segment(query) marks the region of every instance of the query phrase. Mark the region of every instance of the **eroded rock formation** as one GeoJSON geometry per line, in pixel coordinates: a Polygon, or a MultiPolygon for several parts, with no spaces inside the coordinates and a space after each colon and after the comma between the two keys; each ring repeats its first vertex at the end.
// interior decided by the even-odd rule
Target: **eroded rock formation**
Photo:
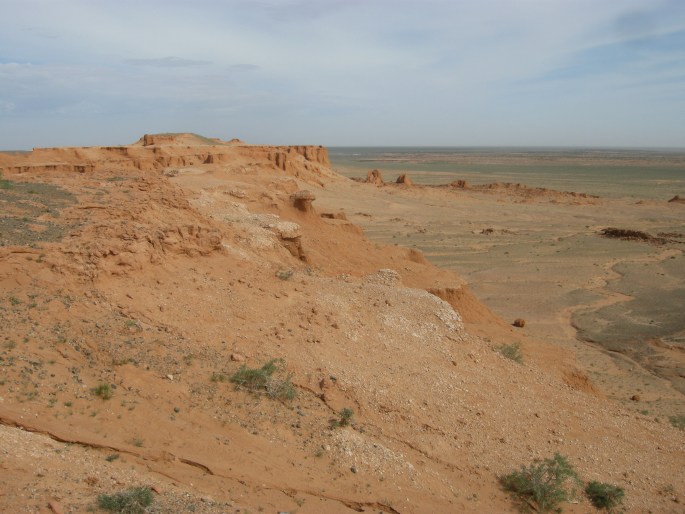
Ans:
{"type": "Polygon", "coordinates": [[[384,184],[380,170],[376,169],[375,169],[368,171],[366,181],[364,182],[374,184],[379,186],[384,184]]]}

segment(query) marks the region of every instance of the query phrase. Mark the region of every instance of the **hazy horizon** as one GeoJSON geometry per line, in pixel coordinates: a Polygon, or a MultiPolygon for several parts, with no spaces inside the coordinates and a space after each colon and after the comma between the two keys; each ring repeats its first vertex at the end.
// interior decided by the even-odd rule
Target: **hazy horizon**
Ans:
{"type": "Polygon", "coordinates": [[[504,150],[509,149],[542,150],[601,150],[652,151],[685,151],[685,146],[675,147],[640,147],[618,146],[577,146],[569,145],[565,146],[551,145],[544,146],[528,145],[515,145],[511,146],[501,145],[422,145],[420,146],[412,145],[330,145],[322,145],[329,149],[342,148],[366,148],[371,149],[394,148],[409,149],[413,148],[420,149],[500,149],[504,150]]]}
{"type": "Polygon", "coordinates": [[[144,133],[193,132],[226,140],[237,137],[254,144],[318,144],[326,146],[360,146],[682,148],[685,136],[685,2],[674,0],[523,0],[517,3],[505,0],[305,0],[147,1],[95,2],[83,0],[9,0],[3,7],[5,25],[0,35],[0,146],[9,149],[130,144],[144,133]]]}
{"type": "MultiPolygon", "coordinates": [[[[342,149],[365,149],[374,150],[383,149],[422,150],[426,149],[473,150],[499,150],[554,151],[586,150],[597,151],[656,152],[668,152],[685,153],[685,146],[675,147],[662,147],[654,146],[650,147],[610,146],[577,146],[569,145],[565,146],[557,145],[538,146],[534,145],[447,145],[337,145],[321,145],[305,142],[295,142],[291,145],[322,146],[329,150],[342,149]]],[[[0,148],[0,153],[17,152],[28,153],[34,148],[50,148],[56,146],[35,146],[20,148],[0,148]]],[[[62,145],[65,146],[123,146],[131,144],[136,140],[121,143],[107,143],[100,145],[62,145]]],[[[244,142],[248,144],[261,144],[257,143],[244,142]]],[[[210,135],[204,137],[214,137],[210,135]]],[[[271,143],[263,143],[268,145],[271,143]]]]}

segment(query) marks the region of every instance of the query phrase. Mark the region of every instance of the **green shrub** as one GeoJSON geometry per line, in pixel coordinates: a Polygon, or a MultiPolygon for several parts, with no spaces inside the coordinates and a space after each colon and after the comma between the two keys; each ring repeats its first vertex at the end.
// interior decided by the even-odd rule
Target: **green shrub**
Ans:
{"type": "Polygon", "coordinates": [[[113,391],[111,385],[106,383],[103,383],[92,389],[93,394],[105,400],[111,399],[113,395],[113,391]]]}
{"type": "Polygon", "coordinates": [[[586,495],[594,506],[599,509],[604,509],[611,511],[621,503],[624,496],[624,492],[623,488],[609,484],[593,481],[586,485],[585,492],[586,495]]]}
{"type": "Polygon", "coordinates": [[[2,174],[0,174],[0,189],[11,189],[12,187],[12,182],[8,180],[2,178],[2,174]]]}
{"type": "Polygon", "coordinates": [[[154,499],[152,491],[147,487],[137,487],[135,488],[130,488],[125,491],[109,495],[102,494],[98,498],[98,507],[105,510],[123,514],[143,514],[148,506],[152,504],[154,499]]]}
{"type": "Polygon", "coordinates": [[[245,365],[241,366],[238,371],[230,377],[230,381],[235,384],[239,388],[244,389],[256,394],[266,394],[271,398],[282,400],[291,400],[295,398],[296,392],[290,376],[280,377],[285,371],[285,364],[283,359],[272,359],[259,368],[249,368],[245,365]]]}
{"type": "Polygon", "coordinates": [[[519,343],[514,343],[507,345],[502,345],[496,348],[499,353],[505,357],[509,359],[513,360],[518,363],[523,363],[523,356],[521,352],[519,343]]]}
{"type": "Polygon", "coordinates": [[[290,279],[293,275],[294,271],[290,269],[291,270],[278,270],[275,274],[276,277],[280,279],[285,281],[290,279]]]}
{"type": "Polygon", "coordinates": [[[521,500],[531,502],[536,506],[538,512],[548,512],[554,510],[559,510],[559,505],[574,498],[580,482],[576,473],[566,459],[557,452],[552,459],[546,459],[539,463],[528,466],[500,478],[503,489],[515,494],[521,500]]]}
{"type": "Polygon", "coordinates": [[[347,426],[351,424],[354,413],[352,409],[346,407],[341,410],[338,415],[340,417],[336,420],[332,420],[331,424],[331,428],[335,428],[347,426]]]}
{"type": "Polygon", "coordinates": [[[352,409],[350,408],[344,408],[340,411],[339,416],[340,416],[339,425],[342,426],[346,426],[350,424],[353,416],[354,414],[352,409]]]}
{"type": "Polygon", "coordinates": [[[681,430],[685,430],[685,415],[679,415],[677,416],[669,416],[669,420],[672,426],[681,430]]]}

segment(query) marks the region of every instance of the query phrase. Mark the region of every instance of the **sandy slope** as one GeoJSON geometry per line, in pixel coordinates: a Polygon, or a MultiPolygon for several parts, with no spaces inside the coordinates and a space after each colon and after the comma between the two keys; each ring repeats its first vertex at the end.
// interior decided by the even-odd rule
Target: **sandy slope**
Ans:
{"type": "MultiPolygon", "coordinates": [[[[568,457],[584,479],[611,482],[625,487],[629,512],[680,512],[683,487],[683,433],[651,416],[637,415],[603,398],[577,368],[572,352],[527,338],[498,318],[471,295],[459,276],[428,264],[418,251],[368,242],[357,227],[342,219],[320,217],[324,209],[296,209],[291,195],[306,187],[336,215],[350,184],[330,172],[320,151],[245,148],[231,157],[207,158],[213,152],[228,152],[229,145],[190,145],[185,137],[182,152],[172,139],[138,147],[120,162],[98,160],[95,148],[80,165],[71,152],[66,166],[5,166],[4,178],[13,181],[2,193],[3,244],[0,248],[0,318],[3,328],[0,352],[0,511],[43,511],[84,512],[99,495],[135,485],[155,485],[158,511],[234,512],[239,509],[269,512],[513,512],[512,500],[498,487],[497,476],[558,451],[568,457]],[[294,400],[284,402],[238,390],[225,380],[243,364],[256,368],[273,358],[282,358],[298,394],[294,400]],[[513,341],[522,341],[525,359],[522,365],[502,357],[494,348],[513,341]],[[355,411],[351,427],[330,428],[342,407],[355,411]],[[111,384],[112,398],[103,400],[92,392],[99,384],[111,384]],[[168,166],[168,156],[182,154],[187,165],[168,166]]],[[[593,511],[582,498],[568,512],[593,511]]]]}

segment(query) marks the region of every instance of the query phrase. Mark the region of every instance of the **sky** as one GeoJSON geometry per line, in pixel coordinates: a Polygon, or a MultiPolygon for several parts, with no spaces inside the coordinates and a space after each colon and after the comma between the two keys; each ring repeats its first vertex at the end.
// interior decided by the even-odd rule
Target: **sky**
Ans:
{"type": "Polygon", "coordinates": [[[258,144],[320,144],[328,146],[520,146],[685,147],[685,0],[60,0],[2,0],[0,39],[0,149],[130,144],[145,133],[188,132],[258,144]]]}

